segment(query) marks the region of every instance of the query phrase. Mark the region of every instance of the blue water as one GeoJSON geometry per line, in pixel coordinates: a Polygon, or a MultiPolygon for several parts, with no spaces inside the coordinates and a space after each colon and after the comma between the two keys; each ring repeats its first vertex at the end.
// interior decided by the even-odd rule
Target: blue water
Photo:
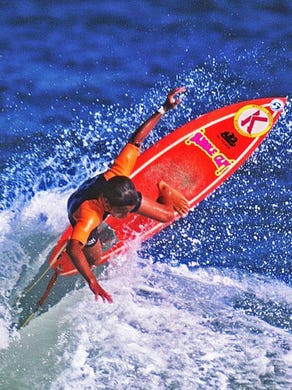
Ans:
{"type": "Polygon", "coordinates": [[[65,1],[51,2],[36,0],[4,1],[1,5],[0,69],[1,73],[0,160],[0,241],[1,259],[0,282],[0,389],[288,389],[292,382],[291,205],[291,69],[291,26],[292,6],[290,1],[143,1],[65,1]],[[290,102],[285,115],[244,166],[184,219],[176,223],[142,246],[137,241],[128,252],[114,259],[101,284],[114,296],[114,305],[95,303],[88,288],[74,291],[48,312],[33,321],[21,331],[12,330],[11,298],[27,285],[38,270],[67,223],[66,202],[71,191],[87,177],[105,169],[134,129],[163,102],[167,91],[177,85],[187,85],[187,92],[180,107],[166,116],[147,139],[146,148],[176,127],[201,114],[233,102],[265,96],[288,96],[290,102]]]}

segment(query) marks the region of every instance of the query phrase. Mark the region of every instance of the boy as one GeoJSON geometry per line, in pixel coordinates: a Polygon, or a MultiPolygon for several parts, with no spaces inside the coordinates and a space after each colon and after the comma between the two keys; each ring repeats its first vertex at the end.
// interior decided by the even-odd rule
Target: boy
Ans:
{"type": "Polygon", "coordinates": [[[175,210],[181,215],[186,215],[189,209],[188,202],[182,194],[172,188],[162,181],[158,183],[160,195],[157,202],[144,197],[136,189],[129,177],[135,165],[139,152],[139,147],[146,137],[166,112],[177,107],[181,102],[181,98],[176,98],[178,94],[185,92],[186,87],[179,87],[170,92],[161,108],[143,123],[134,133],[109,170],[104,173],[86,181],[71,195],[68,201],[68,213],[70,222],[73,227],[72,235],[67,247],[67,252],[75,266],[88,283],[97,300],[99,296],[105,301],[112,302],[112,297],[99,284],[91,269],[92,265],[98,265],[102,254],[101,245],[98,235],[98,228],[105,217],[109,214],[117,218],[124,218],[130,212],[134,212],[161,222],[171,221],[174,217],[175,210]]]}

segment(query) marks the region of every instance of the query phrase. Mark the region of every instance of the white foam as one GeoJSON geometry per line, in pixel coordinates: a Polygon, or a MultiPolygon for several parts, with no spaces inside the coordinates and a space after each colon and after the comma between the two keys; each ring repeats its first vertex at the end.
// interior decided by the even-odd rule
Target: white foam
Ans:
{"type": "MultiPolygon", "coordinates": [[[[49,382],[51,389],[102,388],[144,388],[146,383],[149,389],[177,387],[182,388],[212,388],[229,389],[231,382],[236,387],[262,388],[265,377],[276,388],[279,383],[289,383],[290,378],[286,366],[290,361],[287,353],[292,346],[291,335],[284,330],[267,323],[260,317],[249,315],[242,310],[235,310],[230,301],[244,290],[256,294],[259,287],[271,289],[265,278],[241,277],[235,273],[213,269],[190,271],[185,267],[171,268],[167,265],[157,264],[139,259],[135,253],[127,254],[116,259],[115,265],[107,271],[108,276],[100,278],[102,286],[113,295],[114,303],[110,305],[94,301],[94,297],[87,286],[78,291],[74,291],[48,312],[34,320],[20,334],[20,339],[13,341],[7,347],[7,332],[5,342],[6,353],[0,355],[0,359],[9,357],[1,369],[9,373],[6,382],[13,383],[12,373],[17,371],[21,378],[17,383],[37,383],[45,388],[49,382]]],[[[282,285],[282,289],[288,292],[289,287],[282,285]]]]}
{"type": "Polygon", "coordinates": [[[11,225],[11,220],[12,216],[10,211],[4,210],[6,211],[1,211],[1,215],[0,234],[0,242],[5,240],[5,234],[6,234],[10,231],[11,225]]]}
{"type": "Polygon", "coordinates": [[[67,200],[69,196],[69,193],[61,193],[57,191],[51,191],[46,191],[38,192],[32,199],[32,200],[23,207],[20,217],[20,223],[28,225],[30,229],[39,228],[40,223],[42,226],[42,228],[46,228],[51,229],[54,231],[59,231],[67,225],[68,225],[68,219],[66,209],[67,200]]]}
{"type": "Polygon", "coordinates": [[[8,347],[9,343],[9,323],[3,319],[0,318],[0,351],[1,349],[5,349],[8,347]]]}
{"type": "Polygon", "coordinates": [[[199,385],[211,388],[226,388],[232,377],[239,386],[261,386],[260,376],[280,380],[274,371],[275,365],[282,368],[286,361],[286,350],[280,347],[284,340],[291,345],[291,337],[280,329],[275,328],[255,317],[251,317],[240,311],[236,311],[224,301],[225,295],[230,293],[237,294],[241,287],[238,280],[232,286],[232,274],[223,278],[220,271],[217,276],[218,280],[227,278],[228,283],[222,284],[213,282],[216,270],[211,271],[208,285],[208,271],[201,277],[191,278],[192,272],[186,277],[167,266],[142,264],[139,259],[140,267],[137,263],[128,264],[127,273],[122,272],[120,277],[115,269],[113,278],[102,282],[104,288],[114,294],[114,301],[113,305],[95,304],[90,291],[85,289],[77,294],[73,312],[67,314],[67,323],[71,322],[70,331],[74,336],[73,346],[68,339],[66,349],[70,348],[70,354],[64,353],[59,363],[64,367],[63,371],[52,385],[53,390],[61,387],[74,388],[81,387],[96,388],[99,384],[111,388],[142,388],[147,382],[152,389],[164,386],[172,386],[176,383],[180,389],[199,385]],[[274,355],[276,362],[269,355],[274,355]]]}

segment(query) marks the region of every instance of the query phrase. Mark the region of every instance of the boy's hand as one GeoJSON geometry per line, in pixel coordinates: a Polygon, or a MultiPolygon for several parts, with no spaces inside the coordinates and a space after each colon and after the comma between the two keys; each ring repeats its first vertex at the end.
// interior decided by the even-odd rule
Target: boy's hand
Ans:
{"type": "Polygon", "coordinates": [[[105,303],[107,300],[109,304],[113,302],[113,300],[110,294],[107,293],[98,283],[95,278],[95,280],[90,281],[89,286],[90,288],[95,295],[95,300],[98,300],[99,295],[105,303]]]}
{"type": "Polygon", "coordinates": [[[163,105],[163,107],[166,112],[177,107],[180,104],[182,100],[181,98],[176,98],[178,94],[183,93],[186,91],[186,87],[178,87],[169,92],[169,93],[167,96],[166,100],[163,105]]]}

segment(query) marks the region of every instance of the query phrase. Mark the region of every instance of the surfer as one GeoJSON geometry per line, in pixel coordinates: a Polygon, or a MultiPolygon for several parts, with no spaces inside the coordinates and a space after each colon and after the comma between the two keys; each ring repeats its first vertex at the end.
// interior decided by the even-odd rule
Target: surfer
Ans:
{"type": "Polygon", "coordinates": [[[179,94],[185,92],[186,87],[178,87],[169,92],[163,105],[136,130],[109,170],[104,173],[86,181],[71,195],[68,201],[68,215],[73,231],[67,247],[67,252],[75,266],[87,282],[97,300],[99,296],[105,301],[112,302],[112,297],[99,284],[91,268],[99,264],[102,254],[101,243],[99,239],[99,227],[105,217],[109,214],[117,218],[125,218],[129,212],[133,212],[161,222],[167,222],[173,220],[176,211],[182,216],[187,215],[189,208],[188,201],[181,193],[172,188],[164,181],[157,183],[160,195],[157,201],[148,199],[138,192],[129,177],[134,167],[139,153],[139,149],[142,143],[164,114],[178,106],[181,102],[179,94]]]}

